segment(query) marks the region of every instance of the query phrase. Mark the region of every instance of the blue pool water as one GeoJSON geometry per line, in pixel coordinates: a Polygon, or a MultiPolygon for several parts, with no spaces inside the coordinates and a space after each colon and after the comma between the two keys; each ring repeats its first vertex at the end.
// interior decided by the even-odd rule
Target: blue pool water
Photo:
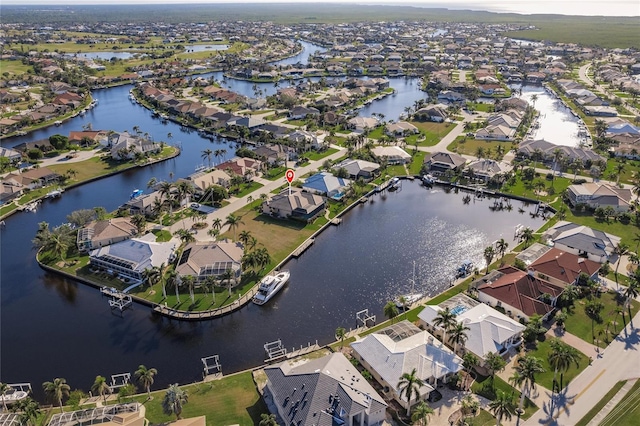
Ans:
{"type": "Polygon", "coordinates": [[[463,313],[468,309],[466,306],[462,305],[457,305],[457,306],[452,309],[451,308],[451,313],[457,316],[458,315],[463,313]]]}

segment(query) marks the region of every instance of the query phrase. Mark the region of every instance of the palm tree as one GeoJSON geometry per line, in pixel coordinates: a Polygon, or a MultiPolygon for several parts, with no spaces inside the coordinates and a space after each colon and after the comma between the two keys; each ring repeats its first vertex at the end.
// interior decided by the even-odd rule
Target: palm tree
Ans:
{"type": "Polygon", "coordinates": [[[341,341],[341,348],[343,347],[344,339],[346,335],[346,329],[343,327],[338,327],[335,332],[336,339],[341,341]]]}
{"type": "Polygon", "coordinates": [[[172,211],[172,207],[173,203],[172,194],[174,186],[173,184],[169,182],[163,181],[162,183],[161,181],[159,188],[158,187],[158,192],[167,204],[169,207],[170,214],[172,211]]]}
{"type": "Polygon", "coordinates": [[[8,391],[12,389],[8,384],[0,382],[0,398],[2,398],[3,407],[3,411],[7,412],[7,406],[6,401],[4,397],[8,391]]]}
{"type": "Polygon", "coordinates": [[[240,217],[233,215],[235,214],[230,214],[226,217],[225,221],[225,225],[229,225],[230,229],[232,229],[234,233],[234,240],[236,240],[236,231],[238,226],[243,223],[240,217]]]}
{"type": "Polygon", "coordinates": [[[450,343],[451,341],[454,345],[454,353],[456,353],[458,344],[462,344],[463,348],[468,337],[466,332],[471,329],[460,322],[456,322],[449,330],[450,334],[449,339],[450,343]]]}
{"type": "Polygon", "coordinates": [[[548,361],[550,366],[554,368],[553,387],[552,391],[555,391],[557,371],[561,370],[561,379],[558,388],[560,390],[562,386],[562,374],[568,370],[571,364],[575,364],[578,369],[581,356],[581,353],[573,347],[556,338],[550,341],[550,346],[551,350],[548,355],[548,361]]]}
{"type": "Polygon", "coordinates": [[[141,364],[135,372],[134,375],[139,385],[143,387],[146,391],[149,399],[151,399],[150,391],[150,387],[154,384],[154,378],[158,371],[154,368],[148,368],[144,365],[141,364]]]}
{"type": "MultiPolygon", "coordinates": [[[[475,367],[479,366],[479,360],[477,356],[471,352],[466,352],[463,357],[463,367],[467,372],[467,373],[473,380],[475,371],[475,367]]],[[[468,390],[468,385],[470,387],[471,381],[467,380],[465,382],[466,385],[464,390],[468,390]]]]}
{"type": "Polygon", "coordinates": [[[520,240],[524,241],[525,245],[525,247],[527,247],[534,237],[532,228],[526,227],[521,232],[520,236],[520,240]]]}
{"type": "Polygon", "coordinates": [[[188,402],[188,396],[187,392],[180,388],[179,388],[177,384],[174,384],[169,386],[163,399],[162,404],[163,412],[168,415],[175,414],[178,421],[181,417],[183,406],[188,402]]]}
{"type": "Polygon", "coordinates": [[[178,198],[180,203],[186,199],[185,203],[188,204],[189,202],[189,197],[193,194],[195,190],[193,184],[186,180],[182,180],[177,183],[176,187],[178,198]]]}
{"type": "Polygon", "coordinates": [[[533,103],[533,108],[535,108],[535,105],[538,99],[538,95],[537,94],[533,94],[531,97],[532,105],[533,103]]]}
{"type": "Polygon", "coordinates": [[[18,417],[19,424],[29,426],[34,426],[37,424],[37,420],[41,413],[39,403],[28,397],[22,400],[21,400],[14,404],[12,408],[16,410],[21,413],[18,417]]]}
{"type": "Polygon", "coordinates": [[[228,285],[229,297],[231,296],[232,284],[233,273],[231,269],[226,269],[220,276],[221,283],[224,284],[225,280],[228,281],[228,285]]]}
{"type": "Polygon", "coordinates": [[[92,393],[98,395],[103,398],[105,403],[106,403],[107,394],[110,394],[112,391],[110,387],[107,382],[105,377],[98,375],[95,380],[91,388],[92,393]]]}
{"type": "Polygon", "coordinates": [[[489,403],[489,409],[494,416],[496,417],[497,421],[496,426],[500,426],[503,417],[507,419],[507,420],[511,420],[513,412],[513,403],[511,397],[502,391],[498,391],[495,399],[489,403]]]}
{"type": "Polygon", "coordinates": [[[514,369],[522,378],[522,387],[520,400],[517,412],[522,413],[523,409],[525,394],[525,389],[527,396],[530,392],[530,391],[535,389],[536,379],[536,374],[546,372],[542,365],[541,360],[531,355],[526,355],[526,356],[519,358],[514,369]]]}
{"type": "Polygon", "coordinates": [[[485,360],[485,367],[489,372],[491,379],[491,383],[493,389],[494,387],[494,382],[495,374],[505,369],[506,363],[504,359],[496,353],[491,352],[486,355],[485,360]]]}
{"type": "Polygon", "coordinates": [[[182,281],[187,287],[188,288],[192,304],[195,304],[194,288],[195,280],[194,276],[190,275],[185,275],[181,277],[182,281]]]}
{"type": "Polygon", "coordinates": [[[250,231],[244,230],[240,233],[239,238],[239,240],[246,246],[252,237],[250,231]]]}
{"type": "Polygon", "coordinates": [[[215,218],[212,223],[212,228],[219,231],[222,227],[223,226],[222,221],[220,218],[215,218]]]}
{"type": "Polygon", "coordinates": [[[208,148],[204,150],[203,149],[201,158],[205,159],[205,157],[208,161],[209,169],[211,169],[211,156],[215,152],[208,148]]]}
{"type": "Polygon", "coordinates": [[[618,242],[614,249],[614,253],[618,255],[618,260],[616,264],[615,275],[617,288],[619,288],[618,277],[618,269],[621,262],[623,256],[627,254],[629,252],[628,247],[628,245],[620,242],[618,242]]]}
{"type": "Polygon", "coordinates": [[[501,257],[501,259],[503,258],[507,249],[509,245],[504,239],[505,238],[501,238],[496,244],[496,248],[501,257]]]}
{"type": "Polygon", "coordinates": [[[422,426],[427,426],[430,415],[435,411],[430,407],[422,400],[415,408],[413,413],[411,417],[411,420],[422,426]]]}
{"type": "Polygon", "coordinates": [[[261,419],[259,423],[259,426],[277,426],[276,416],[273,414],[268,414],[264,413],[262,414],[261,415],[261,419]]]}
{"type": "MultiPolygon", "coordinates": [[[[173,269],[171,270],[170,270],[166,276],[165,281],[166,284],[174,287],[177,300],[179,304],[180,302],[179,294],[180,278],[177,272],[173,269]]],[[[165,299],[166,297],[166,290],[164,287],[163,290],[165,293],[165,299]]]]}
{"type": "Polygon", "coordinates": [[[434,325],[443,328],[443,336],[442,341],[446,343],[446,334],[453,325],[457,322],[455,318],[456,315],[447,307],[444,309],[439,311],[433,321],[434,325]]]}
{"type": "Polygon", "coordinates": [[[398,309],[396,305],[393,301],[388,301],[390,302],[387,302],[383,309],[383,312],[386,317],[391,320],[397,316],[399,312],[398,313],[398,309]]]}
{"type": "Polygon", "coordinates": [[[63,404],[62,402],[65,397],[69,397],[70,390],[70,386],[66,382],[65,378],[56,378],[51,382],[43,382],[43,389],[45,393],[49,398],[58,403],[62,413],[63,409],[63,404]]]}
{"type": "Polygon", "coordinates": [[[631,300],[637,298],[640,293],[640,283],[636,280],[630,282],[623,294],[627,298],[625,303],[627,306],[630,320],[632,318],[631,305],[632,307],[631,300]]]}
{"type": "Polygon", "coordinates": [[[417,376],[417,371],[414,367],[411,372],[402,374],[397,385],[399,392],[400,399],[404,395],[406,398],[408,403],[407,406],[407,416],[411,415],[410,414],[411,402],[415,395],[416,401],[420,396],[420,389],[423,385],[423,381],[417,376]]]}
{"type": "Polygon", "coordinates": [[[174,232],[174,236],[177,236],[182,242],[186,244],[187,243],[194,242],[195,238],[188,230],[184,229],[178,229],[178,230],[174,232]]]}
{"type": "Polygon", "coordinates": [[[131,222],[136,228],[137,234],[141,234],[145,231],[146,227],[146,219],[144,215],[140,214],[136,214],[131,217],[131,222]]]}
{"type": "Polygon", "coordinates": [[[494,258],[496,253],[492,245],[488,246],[484,249],[484,257],[487,263],[486,270],[487,275],[488,273],[489,267],[494,258]]]}

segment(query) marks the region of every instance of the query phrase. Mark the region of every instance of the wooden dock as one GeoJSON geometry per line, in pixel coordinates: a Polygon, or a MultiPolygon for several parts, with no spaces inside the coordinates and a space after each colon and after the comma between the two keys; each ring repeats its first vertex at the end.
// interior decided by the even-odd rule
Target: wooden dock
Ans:
{"type": "Polygon", "coordinates": [[[292,256],[296,258],[298,257],[311,246],[314,242],[314,238],[310,238],[306,240],[292,253],[292,256]]]}

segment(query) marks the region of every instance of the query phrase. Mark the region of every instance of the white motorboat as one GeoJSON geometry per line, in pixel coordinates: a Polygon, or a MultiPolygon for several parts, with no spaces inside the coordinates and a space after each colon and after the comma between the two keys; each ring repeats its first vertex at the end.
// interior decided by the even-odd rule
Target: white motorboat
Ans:
{"type": "Polygon", "coordinates": [[[45,196],[45,198],[57,198],[61,196],[64,191],[64,189],[60,188],[48,192],[45,196]]]}
{"type": "Polygon", "coordinates": [[[274,275],[267,275],[261,280],[258,291],[254,296],[252,300],[256,305],[263,305],[269,301],[277,292],[281,290],[288,281],[290,277],[290,272],[286,270],[274,275]]]}
{"type": "Polygon", "coordinates": [[[413,304],[419,301],[424,295],[421,293],[415,293],[415,260],[413,266],[413,275],[411,281],[411,293],[404,294],[395,299],[394,302],[399,310],[400,309],[410,308],[413,304]]]}

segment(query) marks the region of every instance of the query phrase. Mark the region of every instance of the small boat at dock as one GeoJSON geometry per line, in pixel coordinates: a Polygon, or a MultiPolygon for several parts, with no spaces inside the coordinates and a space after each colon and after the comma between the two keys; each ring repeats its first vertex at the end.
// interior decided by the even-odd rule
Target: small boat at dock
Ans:
{"type": "Polygon", "coordinates": [[[420,293],[415,293],[415,260],[413,266],[413,273],[411,281],[411,293],[401,295],[394,300],[395,305],[399,309],[409,309],[412,305],[418,301],[423,298],[424,294],[420,293]]]}
{"type": "Polygon", "coordinates": [[[57,198],[61,196],[65,189],[59,188],[56,189],[49,192],[45,195],[45,198],[57,198]]]}
{"type": "Polygon", "coordinates": [[[260,282],[258,292],[253,296],[252,302],[258,305],[264,305],[283,288],[290,278],[290,272],[286,270],[274,275],[266,275],[260,282]]]}

